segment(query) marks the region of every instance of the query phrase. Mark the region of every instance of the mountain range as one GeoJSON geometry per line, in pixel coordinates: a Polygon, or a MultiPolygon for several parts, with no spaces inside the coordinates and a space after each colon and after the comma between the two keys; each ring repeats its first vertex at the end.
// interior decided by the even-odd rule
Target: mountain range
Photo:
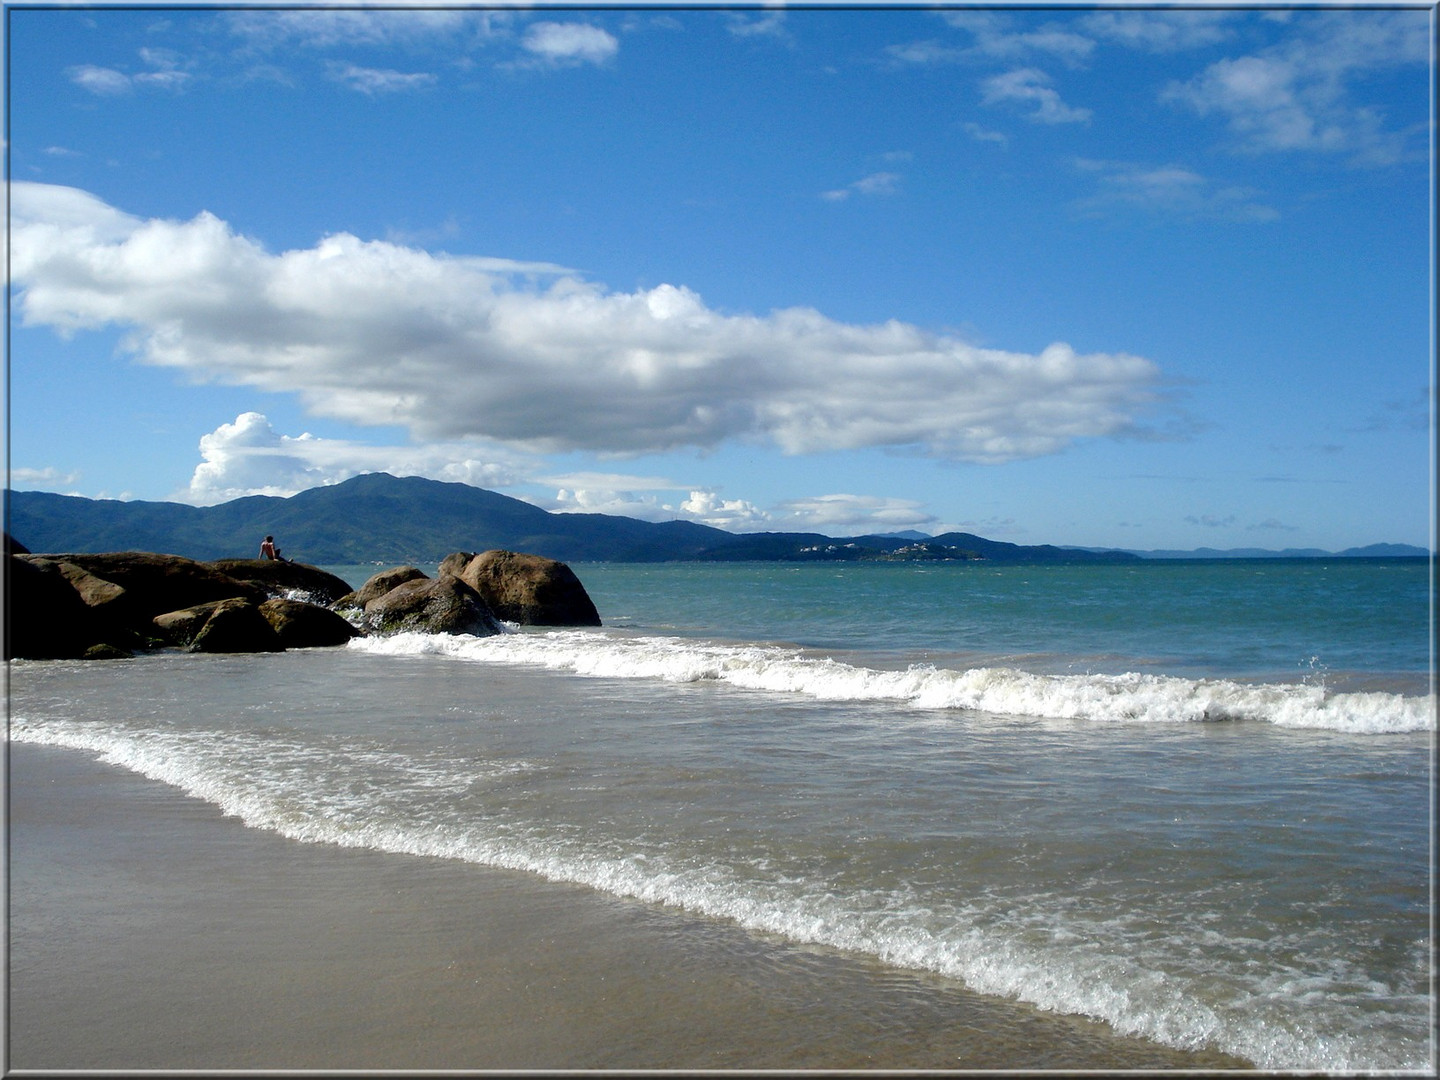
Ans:
{"type": "MultiPolygon", "coordinates": [[[[915,561],[984,559],[991,562],[1050,563],[1136,561],[1141,555],[1120,550],[1015,545],[957,531],[923,539],[922,534],[870,535],[837,538],[815,533],[734,533],[688,521],[651,522],[595,513],[552,513],[521,500],[464,484],[372,473],[286,497],[251,496],[208,507],[166,502],[99,500],[42,492],[7,491],[6,533],[33,552],[96,552],[138,550],[181,555],[203,561],[229,557],[254,557],[263,536],[272,533],[285,556],[308,564],[433,564],[456,550],[480,551],[498,548],[533,553],[564,561],[915,561]]],[[[1386,550],[1354,549],[1339,554],[1427,554],[1423,549],[1383,544],[1386,550]]],[[[1172,557],[1182,553],[1156,552],[1150,557],[1172,557]]]]}

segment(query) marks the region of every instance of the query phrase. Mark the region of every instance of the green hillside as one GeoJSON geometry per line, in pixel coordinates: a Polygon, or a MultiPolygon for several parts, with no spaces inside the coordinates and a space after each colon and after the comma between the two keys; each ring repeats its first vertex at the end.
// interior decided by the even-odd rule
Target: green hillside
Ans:
{"type": "Polygon", "coordinates": [[[33,552],[155,551],[203,560],[255,556],[263,535],[273,534],[286,556],[309,564],[432,564],[453,551],[501,548],[535,553],[564,561],[791,560],[814,561],[972,559],[1013,562],[1087,562],[1137,558],[1127,553],[1010,545],[959,532],[920,542],[900,536],[829,537],[813,533],[733,533],[683,520],[657,523],[600,514],[556,514],[502,494],[461,484],[376,473],[284,498],[253,496],[206,508],[162,502],[123,502],[37,492],[7,492],[6,531],[33,552]]]}

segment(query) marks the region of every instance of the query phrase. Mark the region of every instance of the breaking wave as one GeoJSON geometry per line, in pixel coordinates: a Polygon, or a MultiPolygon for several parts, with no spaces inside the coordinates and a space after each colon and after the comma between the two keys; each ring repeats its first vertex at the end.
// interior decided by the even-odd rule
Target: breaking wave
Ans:
{"type": "Polygon", "coordinates": [[[661,636],[627,636],[598,631],[515,632],[490,637],[408,634],[353,640],[350,649],[393,655],[442,655],[473,662],[525,665],[595,677],[686,682],[712,681],[743,689],[798,694],[823,701],[887,701],[918,709],[963,709],[999,714],[1079,721],[1178,723],[1241,721],[1360,734],[1382,734],[1435,730],[1436,697],[1377,692],[1336,693],[1312,683],[1255,683],[1146,674],[1038,674],[1007,667],[946,668],[916,663],[901,670],[874,669],[773,645],[726,644],[661,636]]]}

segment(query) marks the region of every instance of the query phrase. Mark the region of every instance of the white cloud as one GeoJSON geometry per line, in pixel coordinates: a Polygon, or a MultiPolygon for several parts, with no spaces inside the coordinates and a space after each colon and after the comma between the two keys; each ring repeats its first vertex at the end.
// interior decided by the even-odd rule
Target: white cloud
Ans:
{"type": "Polygon", "coordinates": [[[1012,16],[996,11],[971,10],[946,12],[942,16],[951,26],[971,32],[974,39],[973,53],[996,58],[1012,60],[1038,53],[1046,54],[1074,63],[1088,59],[1095,46],[1094,39],[1052,22],[1029,30],[1016,30],[1017,22],[1012,16]]]}
{"type": "Polygon", "coordinates": [[[1221,59],[1187,82],[1171,82],[1161,98],[1186,105],[1202,116],[1214,114],[1225,118],[1240,147],[1251,152],[1302,151],[1349,154],[1357,164],[1389,165],[1405,157],[1411,140],[1423,132],[1425,124],[1410,130],[1387,130],[1382,112],[1353,102],[1352,84],[1365,76],[1398,66],[1427,64],[1429,57],[1428,12],[1351,11],[1318,13],[1295,25],[1297,31],[1283,42],[1254,54],[1221,59]]]}
{"type": "Polygon", "coordinates": [[[432,73],[404,73],[390,69],[378,69],[362,67],[352,64],[333,62],[327,65],[328,76],[334,81],[340,82],[357,91],[373,96],[377,94],[419,89],[434,85],[438,78],[432,73]]]}
{"type": "Polygon", "coordinates": [[[674,520],[682,516],[670,505],[662,504],[656,496],[626,490],[603,487],[598,489],[584,488],[560,488],[553,499],[527,498],[532,503],[554,513],[594,513],[627,517],[653,522],[674,520]]]}
{"type": "Polygon", "coordinates": [[[887,46],[885,51],[894,61],[907,64],[924,65],[956,62],[965,58],[967,54],[966,50],[954,46],[946,45],[931,39],[887,46]]]}
{"type": "Polygon", "coordinates": [[[78,472],[63,472],[53,467],[38,468],[15,467],[10,470],[10,482],[13,487],[20,490],[27,490],[33,488],[49,491],[59,488],[71,488],[78,484],[80,477],[78,472]]]}
{"type": "Polygon", "coordinates": [[[1180,11],[1099,11],[1088,14],[1079,20],[1079,25],[1090,34],[1133,48],[1155,53],[1169,53],[1217,44],[1230,38],[1233,34],[1231,23],[1235,17],[1235,12],[1210,10],[1184,10],[1180,11]]]}
{"type": "Polygon", "coordinates": [[[1067,106],[1052,86],[1050,77],[1038,69],[1024,68],[991,77],[982,84],[982,103],[986,105],[1013,103],[1034,106],[1028,116],[1031,121],[1050,124],[1089,122],[1092,110],[1067,106]]]}
{"type": "Polygon", "coordinates": [[[722,498],[713,490],[689,490],[687,498],[665,501],[653,492],[683,490],[665,479],[578,473],[571,478],[576,486],[560,486],[553,499],[528,499],[543,508],[557,513],[597,513],[622,516],[653,522],[684,520],[736,532],[773,529],[772,516],[748,501],[722,498]]]}
{"type": "Polygon", "coordinates": [[[1150,166],[1121,162],[1081,160],[1076,163],[1081,170],[1098,174],[1101,191],[1077,203],[1078,208],[1088,213],[1124,207],[1200,220],[1243,222],[1265,222],[1279,219],[1278,211],[1257,199],[1257,192],[1247,187],[1217,183],[1189,169],[1176,165],[1150,166]]]}
{"type": "Polygon", "coordinates": [[[785,13],[781,11],[773,11],[752,18],[741,13],[727,13],[727,26],[731,34],[737,37],[768,37],[785,38],[789,36],[785,24],[785,13]]]}
{"type": "Polygon", "coordinates": [[[133,219],[78,189],[18,182],[12,185],[12,259],[17,311],[27,326],[49,326],[62,334],[110,326],[129,328],[125,346],[143,362],[175,368],[199,379],[299,395],[311,412],[361,425],[404,425],[417,441],[483,438],[532,451],[584,450],[619,454],[717,446],[732,439],[771,443],[790,453],[866,447],[916,447],[947,458],[992,462],[1056,453],[1077,439],[1136,433],[1138,416],[1155,402],[1159,372],[1148,360],[1120,353],[1078,354],[1061,342],[1033,354],[984,349],[895,320],[875,325],[845,324],[804,307],[758,315],[721,315],[681,285],[618,293],[574,276],[537,273],[535,264],[434,254],[339,233],[310,248],[272,254],[206,212],[187,222],[133,219]]]}
{"type": "Polygon", "coordinates": [[[66,73],[75,84],[95,94],[102,96],[115,96],[127,93],[132,89],[132,82],[129,76],[117,70],[91,65],[79,65],[68,68],[66,73]]]}
{"type": "Polygon", "coordinates": [[[901,176],[894,172],[884,171],[871,174],[853,182],[843,188],[822,192],[820,197],[830,201],[844,201],[853,193],[872,196],[893,194],[897,189],[901,176]]]}
{"type": "Polygon", "coordinates": [[[524,49],[551,64],[605,63],[615,55],[619,46],[618,40],[602,28],[587,23],[567,22],[562,23],[545,21],[534,24],[527,28],[521,42],[524,49]]]}
{"type": "Polygon", "coordinates": [[[151,87],[176,92],[185,88],[194,76],[190,72],[182,69],[183,57],[169,49],[141,48],[138,55],[149,69],[132,75],[116,69],[91,65],[78,65],[67,68],[66,73],[73,83],[99,96],[120,96],[131,92],[137,87],[151,87]]]}
{"type": "Polygon", "coordinates": [[[188,487],[173,498],[196,505],[209,505],[251,495],[290,496],[307,489],[334,484],[363,473],[386,471],[396,475],[414,475],[490,488],[512,484],[529,464],[501,451],[489,451],[475,444],[438,444],[392,447],[321,438],[305,433],[294,437],[277,433],[265,415],[248,411],[199,439],[202,462],[196,467],[188,487]]]}
{"type": "Polygon", "coordinates": [[[715,527],[740,532],[773,529],[772,516],[746,500],[740,499],[723,499],[714,490],[693,490],[680,507],[690,519],[715,527]]]}
{"type": "Polygon", "coordinates": [[[553,500],[531,500],[551,511],[599,513],[625,516],[650,521],[686,520],[738,533],[765,531],[820,532],[829,535],[856,535],[914,530],[934,531],[938,519],[917,502],[889,497],[846,494],[832,494],[787,500],[768,510],[742,498],[726,498],[713,488],[690,489],[686,498],[664,500],[653,492],[676,490],[675,485],[652,478],[583,474],[575,477],[581,486],[560,488],[553,500]]]}
{"type": "MultiPolygon", "coordinates": [[[[896,532],[912,529],[933,532],[948,530],[917,501],[881,496],[833,494],[787,500],[768,510],[742,498],[723,497],[718,490],[679,483],[666,477],[587,471],[545,475],[539,461],[474,441],[400,446],[379,446],[305,434],[292,436],[279,433],[264,414],[248,411],[199,438],[201,459],[187,487],[169,498],[194,505],[211,505],[253,495],[288,497],[313,487],[333,485],[360,474],[381,471],[403,476],[414,475],[490,489],[528,485],[558,485],[554,497],[516,496],[552,512],[618,515],[653,522],[686,520],[734,532],[799,531],[843,535],[896,532]]],[[[16,487],[32,484],[46,490],[75,485],[79,476],[50,469],[16,469],[11,474],[16,487]]]]}
{"type": "Polygon", "coordinates": [[[987,129],[973,122],[966,122],[962,124],[962,129],[976,141],[993,142],[1001,146],[1008,146],[1009,140],[1008,136],[1001,132],[987,129]]]}
{"type": "Polygon", "coordinates": [[[257,48],[271,48],[291,44],[320,49],[342,46],[367,46],[414,45],[438,38],[451,39],[468,35],[488,37],[496,25],[503,26],[512,16],[504,12],[481,12],[458,9],[429,8],[388,10],[323,10],[237,11],[230,13],[227,22],[231,32],[257,48]]]}
{"type": "Polygon", "coordinates": [[[778,505],[770,527],[782,531],[809,531],[835,535],[857,535],[910,531],[935,532],[938,519],[923,509],[923,503],[891,497],[848,494],[829,494],[820,496],[788,500],[778,505]]]}
{"type": "Polygon", "coordinates": [[[664,477],[588,471],[581,471],[535,477],[535,482],[569,488],[605,491],[637,490],[646,491],[663,490],[678,491],[688,489],[691,485],[674,482],[664,477]]]}

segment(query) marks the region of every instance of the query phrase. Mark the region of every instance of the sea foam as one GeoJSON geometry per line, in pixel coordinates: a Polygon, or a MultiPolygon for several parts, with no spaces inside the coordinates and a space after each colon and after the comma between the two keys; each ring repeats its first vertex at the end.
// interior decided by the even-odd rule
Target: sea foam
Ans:
{"type": "MultiPolygon", "coordinates": [[[[1118,1032],[1188,1049],[1211,1046],[1248,1059],[1262,1068],[1350,1070],[1415,1067],[1406,1056],[1393,1057],[1354,1034],[1325,1033],[1307,1010],[1294,1010],[1292,994],[1266,994],[1258,984],[1244,1008],[1205,1004],[1195,996],[1187,977],[1168,976],[1158,958],[1093,949],[1055,948],[1029,940],[1012,912],[1002,920],[992,898],[933,912],[904,894],[837,895],[826,882],[745,877],[730,866],[603,853],[580,839],[524,832],[505,835],[472,823],[426,821],[395,809],[393,784],[452,795],[493,774],[487,765],[446,766],[439,760],[419,760],[340,742],[322,749],[235,731],[226,736],[16,717],[10,735],[15,741],[79,749],[210,803],[247,824],[300,841],[448,859],[524,871],[642,901],[673,906],[795,941],[867,954],[899,967],[927,970],[960,980],[973,990],[1029,1002],[1045,1010],[1087,1016],[1110,1023],[1118,1032]],[[357,756],[368,775],[378,763],[385,779],[364,792],[338,779],[357,756]]],[[[1093,938],[1102,927],[1076,922],[1069,934],[1063,908],[1030,911],[1055,940],[1093,938]]]]}
{"type": "Polygon", "coordinates": [[[1254,720],[1283,727],[1321,729],[1358,734],[1381,734],[1435,730],[1436,698],[1377,692],[1335,693],[1312,683],[1255,683],[1146,674],[1038,674],[1007,667],[954,669],[917,664],[901,670],[880,670],[776,646],[719,643],[661,636],[629,636],[601,631],[561,631],[512,633],[487,637],[410,634],[352,640],[351,649],[394,655],[446,655],[465,661],[536,666],[584,676],[681,682],[712,681],[743,689],[798,694],[824,701],[888,701],[919,709],[963,709],[996,714],[1079,721],[1181,723],[1254,720]]]}

